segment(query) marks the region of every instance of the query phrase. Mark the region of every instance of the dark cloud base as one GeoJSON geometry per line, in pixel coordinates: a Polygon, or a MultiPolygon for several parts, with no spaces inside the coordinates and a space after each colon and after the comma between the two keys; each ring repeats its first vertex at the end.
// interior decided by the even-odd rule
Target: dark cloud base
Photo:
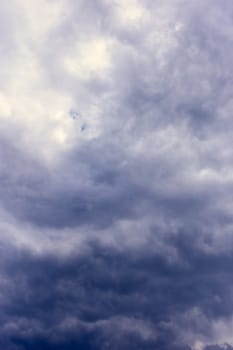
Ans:
{"type": "MultiPolygon", "coordinates": [[[[2,249],[2,278],[9,282],[0,290],[5,302],[1,307],[0,326],[1,324],[0,340],[6,349],[118,349],[185,349],[192,349],[181,338],[181,334],[191,330],[199,336],[211,332],[208,323],[193,320],[186,315],[191,309],[196,308],[209,320],[216,320],[230,317],[233,300],[230,292],[233,287],[233,278],[232,271],[233,257],[219,254],[210,255],[195,247],[195,242],[181,235],[172,244],[177,250],[180,258],[179,262],[169,262],[166,256],[151,251],[121,252],[92,243],[86,252],[76,257],[59,259],[50,256],[44,257],[34,256],[26,251],[18,253],[14,252],[8,257],[4,256],[4,249],[2,249]]],[[[215,345],[206,347],[206,350],[222,349],[215,345]]]]}

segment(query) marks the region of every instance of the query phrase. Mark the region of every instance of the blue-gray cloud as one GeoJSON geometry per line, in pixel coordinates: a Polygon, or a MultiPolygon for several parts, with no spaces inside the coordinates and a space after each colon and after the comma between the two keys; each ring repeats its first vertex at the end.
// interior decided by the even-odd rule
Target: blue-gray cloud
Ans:
{"type": "Polygon", "coordinates": [[[1,288],[0,344],[3,349],[90,349],[231,350],[233,345],[231,331],[233,322],[232,305],[232,187],[232,69],[233,7],[231,1],[154,1],[120,0],[76,1],[70,0],[40,1],[15,0],[8,4],[0,5],[1,41],[0,59],[2,70],[0,98],[0,212],[1,288]]]}

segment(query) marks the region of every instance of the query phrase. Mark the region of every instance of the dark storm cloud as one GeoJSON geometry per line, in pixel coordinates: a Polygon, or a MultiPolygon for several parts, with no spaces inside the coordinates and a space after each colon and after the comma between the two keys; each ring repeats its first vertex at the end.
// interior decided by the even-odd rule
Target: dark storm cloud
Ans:
{"type": "MultiPolygon", "coordinates": [[[[168,218],[183,218],[183,224],[188,224],[196,217],[203,218],[203,212],[210,211],[209,200],[214,195],[205,190],[204,193],[190,193],[189,188],[179,192],[172,193],[159,187],[166,182],[166,178],[170,179],[170,174],[166,174],[169,170],[164,174],[160,174],[161,159],[155,160],[154,165],[155,169],[151,168],[150,160],[145,162],[142,158],[138,166],[138,159],[129,160],[131,165],[121,166],[121,158],[125,154],[114,146],[110,145],[101,145],[96,152],[95,146],[71,158],[67,167],[69,173],[60,179],[58,175],[45,170],[25,157],[14,149],[4,145],[4,155],[8,153],[8,160],[4,171],[11,167],[13,173],[2,172],[2,181],[4,185],[1,190],[1,194],[5,207],[9,210],[18,218],[24,221],[28,221],[40,227],[54,227],[60,229],[68,227],[77,227],[81,225],[88,225],[94,228],[109,227],[120,219],[132,219],[146,215],[150,215],[152,224],[154,213],[162,213],[168,218]],[[152,175],[156,184],[156,189],[152,192],[148,185],[152,175]],[[84,163],[86,168],[83,175],[79,173],[80,168],[84,163]],[[87,186],[82,186],[82,180],[85,181],[85,176],[89,177],[87,186]],[[139,179],[136,173],[141,172],[139,179]],[[112,156],[116,151],[116,156],[112,159],[112,156]]],[[[64,169],[58,169],[57,173],[59,174],[64,169]]],[[[174,165],[171,170],[176,171],[176,167],[174,165]]]]}
{"type": "Polygon", "coordinates": [[[0,265],[0,346],[7,350],[67,349],[230,350],[233,344],[231,333],[233,321],[232,246],[232,111],[232,65],[233,9],[232,2],[206,1],[78,1],[31,2],[15,0],[12,5],[1,6],[0,16],[10,19],[1,23],[4,50],[10,52],[6,59],[1,57],[3,80],[0,96],[0,161],[1,165],[0,180],[0,265]],[[78,118],[70,119],[70,110],[78,114],[78,118]]]}
{"type": "Polygon", "coordinates": [[[190,349],[183,333],[189,333],[190,329],[199,336],[209,335],[211,340],[212,330],[208,322],[231,318],[232,298],[232,256],[221,254],[207,254],[197,247],[195,239],[188,239],[181,233],[179,239],[173,242],[179,253],[180,261],[169,263],[163,254],[156,254],[150,249],[124,253],[93,243],[82,255],[61,259],[49,256],[33,256],[27,252],[16,252],[8,250],[11,254],[4,253],[7,247],[1,247],[1,280],[7,281],[1,290],[1,338],[7,337],[15,345],[22,345],[23,349],[37,349],[41,347],[50,349],[61,348],[76,349],[80,347],[90,349],[117,348],[150,349],[190,349]],[[193,320],[191,310],[198,310],[199,318],[193,320]]]}

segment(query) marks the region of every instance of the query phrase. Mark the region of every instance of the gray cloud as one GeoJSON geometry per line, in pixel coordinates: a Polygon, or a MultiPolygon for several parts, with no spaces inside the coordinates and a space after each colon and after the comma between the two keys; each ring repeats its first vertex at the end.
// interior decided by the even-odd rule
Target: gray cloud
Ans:
{"type": "Polygon", "coordinates": [[[0,5],[1,38],[2,46],[0,57],[2,72],[0,99],[0,161],[1,165],[0,210],[1,288],[0,345],[6,349],[153,349],[196,350],[231,349],[233,342],[231,334],[232,324],[232,177],[232,59],[232,1],[162,1],[74,1],[70,0],[40,1],[15,0],[10,4],[0,5]]]}

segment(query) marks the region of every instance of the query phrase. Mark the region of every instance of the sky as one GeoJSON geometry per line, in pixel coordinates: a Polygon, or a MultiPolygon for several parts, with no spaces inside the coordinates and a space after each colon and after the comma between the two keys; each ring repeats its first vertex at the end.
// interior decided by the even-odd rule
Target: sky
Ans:
{"type": "Polygon", "coordinates": [[[233,4],[231,0],[11,0],[0,2],[0,293],[0,349],[8,350],[233,350],[233,147],[233,88],[233,4]]]}

